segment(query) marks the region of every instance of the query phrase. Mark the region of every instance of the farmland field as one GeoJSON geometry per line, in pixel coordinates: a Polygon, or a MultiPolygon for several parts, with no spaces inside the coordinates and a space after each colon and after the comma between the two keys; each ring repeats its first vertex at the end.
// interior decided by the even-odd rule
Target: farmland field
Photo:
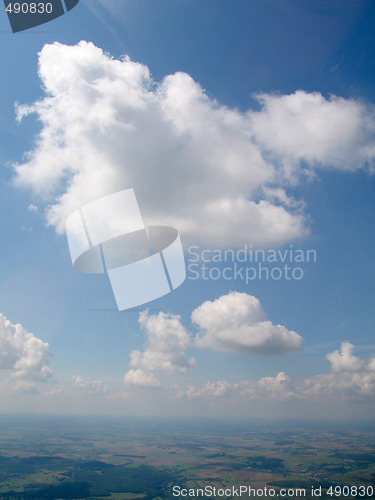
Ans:
{"type": "Polygon", "coordinates": [[[222,496],[225,489],[247,485],[257,491],[254,497],[264,496],[259,490],[274,489],[277,495],[283,489],[303,489],[306,498],[311,496],[311,489],[321,488],[321,496],[325,498],[348,498],[347,494],[327,495],[329,486],[366,487],[357,491],[357,498],[368,498],[372,496],[375,476],[375,429],[369,425],[347,424],[302,424],[297,422],[265,423],[241,420],[171,419],[116,419],[37,417],[3,417],[0,421],[0,499],[134,499],[160,499],[177,498],[172,493],[183,489],[192,496],[196,489],[208,486],[217,488],[217,494],[205,495],[214,498],[232,498],[233,495],[222,496]],[[179,490],[173,490],[173,486],[178,486],[179,490]]]}

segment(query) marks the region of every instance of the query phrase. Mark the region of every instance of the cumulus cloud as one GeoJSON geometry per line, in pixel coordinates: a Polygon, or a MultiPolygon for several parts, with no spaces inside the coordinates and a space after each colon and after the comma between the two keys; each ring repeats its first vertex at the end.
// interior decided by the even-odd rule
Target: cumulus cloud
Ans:
{"type": "Polygon", "coordinates": [[[326,395],[334,397],[338,394],[348,397],[355,397],[359,395],[370,396],[375,394],[375,358],[370,358],[368,361],[353,355],[354,345],[346,341],[341,343],[341,348],[330,353],[326,356],[331,365],[332,374],[320,374],[305,380],[298,386],[298,390],[303,394],[311,396],[326,395]]]}
{"type": "Polygon", "coordinates": [[[232,385],[225,380],[221,380],[216,382],[212,382],[208,381],[205,386],[201,389],[197,389],[193,386],[189,386],[185,389],[175,387],[177,397],[181,398],[186,397],[189,399],[202,398],[216,398],[226,396],[230,396],[232,393],[232,385]]]}
{"type": "Polygon", "coordinates": [[[304,161],[314,166],[323,167],[327,166],[336,168],[340,170],[355,170],[363,168],[373,169],[375,152],[374,147],[375,117],[373,108],[353,99],[346,99],[335,96],[326,99],[318,92],[309,93],[300,90],[290,95],[272,95],[262,94],[257,97],[262,108],[260,112],[251,114],[252,128],[256,138],[266,150],[270,151],[275,157],[282,160],[290,167],[295,166],[297,162],[304,161]]]}
{"type": "MultiPolygon", "coordinates": [[[[9,321],[0,313],[0,369],[5,371],[12,376],[25,379],[36,380],[45,380],[51,377],[52,371],[48,366],[50,359],[49,345],[25,330],[21,324],[13,324],[9,321]]],[[[26,388],[24,383],[23,388],[26,388]]]]}
{"type": "Polygon", "coordinates": [[[124,379],[124,384],[127,386],[152,387],[161,387],[160,380],[151,372],[140,369],[131,369],[125,374],[124,379]]]}
{"type": "Polygon", "coordinates": [[[35,195],[48,201],[47,222],[63,233],[67,216],[84,203],[121,189],[134,187],[146,223],[168,224],[178,228],[185,242],[193,241],[209,246],[238,246],[249,240],[255,245],[277,245],[305,235],[308,230],[308,223],[301,204],[285,191],[294,179],[301,159],[308,168],[329,165],[338,169],[353,170],[371,165],[375,156],[373,111],[360,102],[334,97],[326,99],[320,94],[299,91],[287,96],[265,95],[258,96],[262,110],[243,112],[220,105],[206,94],[203,88],[186,73],[169,74],[159,84],[153,81],[147,67],[129,59],[115,60],[91,43],[81,42],[75,46],[67,46],[57,43],[45,46],[39,56],[39,72],[46,96],[30,106],[18,106],[18,118],[35,112],[42,126],[34,148],[26,154],[24,162],[14,166],[16,185],[32,188],[35,195]]]}
{"type": "Polygon", "coordinates": [[[264,377],[260,379],[257,383],[257,390],[271,399],[286,399],[298,397],[298,395],[290,388],[290,384],[291,380],[284,372],[279,372],[276,377],[264,377]]]}
{"type": "Polygon", "coordinates": [[[107,393],[107,388],[101,380],[97,380],[91,381],[87,380],[81,376],[73,376],[72,379],[76,387],[80,390],[86,393],[99,395],[107,393]]]}
{"type": "Polygon", "coordinates": [[[298,391],[306,397],[322,397],[327,396],[333,399],[342,397],[349,398],[355,398],[359,396],[375,396],[375,373],[366,371],[358,372],[353,372],[349,371],[338,374],[320,374],[304,380],[298,387],[298,391]]]}
{"type": "Polygon", "coordinates": [[[364,364],[363,360],[353,354],[354,350],[354,345],[348,342],[343,342],[341,345],[341,350],[336,350],[330,353],[328,353],[326,357],[331,364],[332,370],[334,372],[357,371],[361,370],[364,364]]]}
{"type": "Polygon", "coordinates": [[[300,399],[302,396],[295,390],[294,385],[289,376],[288,376],[283,372],[279,372],[275,377],[269,376],[263,377],[257,381],[253,381],[245,380],[235,384],[233,386],[234,391],[242,398],[248,400],[256,399],[269,400],[278,400],[278,401],[294,399],[300,399]]]}
{"type": "Polygon", "coordinates": [[[156,315],[149,315],[147,310],[140,313],[139,320],[142,329],[146,332],[147,338],[146,346],[144,351],[134,350],[130,355],[129,371],[125,374],[124,381],[125,385],[131,385],[147,387],[157,387],[161,385],[157,374],[170,375],[177,372],[183,373],[188,371],[193,366],[195,362],[193,358],[187,359],[185,351],[191,344],[191,336],[183,326],[178,315],[168,314],[161,312],[156,315]]]}
{"type": "Polygon", "coordinates": [[[303,341],[302,337],[293,331],[289,331],[283,325],[274,325],[268,319],[258,299],[245,293],[231,292],[213,301],[206,301],[192,312],[192,320],[200,329],[195,343],[200,347],[208,347],[222,351],[231,352],[247,352],[261,354],[275,354],[292,352],[300,348],[303,341]]]}
{"type": "MultiPolygon", "coordinates": [[[[130,355],[129,371],[125,374],[124,381],[125,385],[148,387],[161,387],[160,376],[170,375],[174,373],[186,373],[194,366],[195,362],[194,358],[187,358],[185,350],[191,346],[202,348],[207,347],[223,351],[271,354],[290,352],[299,348],[303,340],[299,335],[280,325],[273,325],[267,318],[258,299],[245,293],[232,292],[212,302],[207,301],[192,312],[192,321],[200,327],[200,332],[193,338],[181,323],[180,316],[161,312],[156,315],[150,315],[147,310],[140,313],[139,323],[147,336],[145,350],[134,350],[130,355]]],[[[222,392],[226,388],[225,384],[218,386],[207,386],[203,392],[222,392]]]]}
{"type": "Polygon", "coordinates": [[[270,376],[255,380],[244,380],[232,384],[225,380],[214,382],[209,381],[201,388],[190,386],[185,388],[174,387],[177,398],[200,399],[215,399],[225,397],[238,398],[242,400],[285,401],[296,399],[316,401],[368,398],[375,397],[375,357],[366,360],[352,356],[354,346],[348,342],[343,342],[341,346],[341,355],[338,350],[328,354],[326,358],[330,360],[333,373],[320,374],[298,381],[293,381],[285,372],[280,372],[274,377],[270,376]],[[337,370],[336,356],[345,356],[348,362],[339,365],[337,370]]]}
{"type": "Polygon", "coordinates": [[[240,398],[244,400],[254,400],[258,399],[267,400],[281,400],[298,399],[302,397],[294,389],[289,377],[284,372],[280,372],[274,377],[264,377],[257,381],[244,380],[239,383],[231,384],[225,380],[221,380],[216,382],[207,382],[203,388],[198,389],[193,386],[189,386],[183,389],[177,387],[175,392],[178,398],[183,398],[194,399],[198,398],[215,399],[225,397],[240,398]]]}

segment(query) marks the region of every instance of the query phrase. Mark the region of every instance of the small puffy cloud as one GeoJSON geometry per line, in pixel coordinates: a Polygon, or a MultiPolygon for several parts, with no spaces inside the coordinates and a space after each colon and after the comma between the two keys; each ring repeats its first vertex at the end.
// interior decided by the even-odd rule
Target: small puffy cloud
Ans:
{"type": "Polygon", "coordinates": [[[186,357],[185,351],[191,344],[191,336],[183,326],[178,315],[168,314],[161,312],[156,315],[149,315],[147,310],[140,313],[139,320],[142,329],[146,332],[147,338],[146,346],[143,351],[135,350],[130,354],[129,370],[124,377],[124,383],[127,385],[132,385],[148,387],[156,387],[161,386],[157,374],[170,375],[177,372],[186,372],[194,365],[195,361],[186,357]]]}
{"type": "Polygon", "coordinates": [[[125,374],[124,379],[124,384],[127,386],[150,387],[161,387],[161,383],[155,376],[153,373],[139,369],[131,369],[125,374]]]}
{"type": "Polygon", "coordinates": [[[286,400],[300,398],[302,397],[294,391],[293,386],[289,378],[284,372],[280,372],[274,377],[264,377],[257,381],[245,380],[238,383],[231,384],[225,380],[221,380],[216,382],[207,382],[204,387],[200,389],[190,386],[184,389],[176,387],[175,393],[178,398],[182,398],[195,399],[199,398],[204,399],[215,399],[224,397],[239,398],[243,400],[254,400],[258,399],[267,400],[286,400]]]}
{"type": "Polygon", "coordinates": [[[341,345],[341,350],[335,350],[334,352],[328,353],[326,357],[331,364],[332,370],[334,372],[357,371],[361,370],[364,364],[363,360],[353,354],[354,350],[354,345],[348,342],[343,342],[341,345]]]}
{"type": "Polygon", "coordinates": [[[271,399],[287,399],[297,397],[296,393],[292,390],[289,390],[291,379],[283,372],[279,372],[276,377],[264,377],[260,379],[257,383],[257,387],[260,392],[265,395],[271,399]]]}
{"type": "Polygon", "coordinates": [[[325,395],[334,398],[339,395],[343,395],[348,398],[363,396],[371,396],[375,395],[375,357],[367,361],[354,355],[354,345],[346,341],[342,342],[340,350],[336,350],[325,355],[331,365],[332,373],[328,374],[320,374],[305,380],[298,386],[298,390],[306,396],[320,396],[325,395]]]}
{"type": "Polygon", "coordinates": [[[216,399],[224,397],[228,397],[244,401],[258,400],[269,401],[307,400],[320,402],[347,399],[372,399],[375,395],[375,357],[367,361],[353,356],[354,346],[347,342],[343,342],[341,346],[341,352],[335,351],[327,355],[328,359],[333,359],[332,367],[333,373],[320,374],[298,381],[293,381],[285,372],[279,372],[275,377],[271,376],[264,377],[258,380],[243,380],[232,384],[225,380],[214,382],[209,381],[201,388],[190,386],[183,388],[174,386],[176,398],[199,399],[216,399]],[[337,369],[336,356],[346,356],[346,363],[342,364],[337,369]]]}
{"type": "Polygon", "coordinates": [[[264,377],[255,382],[247,380],[242,381],[233,385],[234,391],[241,397],[246,400],[260,399],[265,400],[274,400],[281,401],[293,399],[299,399],[302,397],[294,390],[294,385],[290,378],[283,372],[279,372],[275,377],[267,376],[269,377],[264,377]]]}
{"type": "Polygon", "coordinates": [[[101,380],[88,381],[81,376],[73,376],[72,379],[76,388],[89,394],[94,394],[99,395],[107,393],[107,388],[101,380]]]}
{"type": "Polygon", "coordinates": [[[37,206],[33,204],[29,204],[28,209],[29,212],[36,212],[38,211],[38,207],[37,206]]]}
{"type": "Polygon", "coordinates": [[[202,398],[217,398],[231,395],[232,391],[232,385],[225,380],[221,380],[216,382],[212,382],[208,381],[205,386],[201,389],[197,389],[193,386],[190,386],[185,389],[175,388],[177,397],[181,398],[186,397],[189,399],[202,398]]]}
{"type": "Polygon", "coordinates": [[[51,356],[48,343],[44,342],[25,330],[21,324],[13,324],[9,321],[0,313],[0,370],[4,370],[12,376],[25,379],[36,380],[45,380],[51,377],[52,371],[48,366],[51,356]]]}
{"type": "Polygon", "coordinates": [[[213,301],[207,301],[193,311],[192,320],[200,329],[196,342],[197,347],[207,347],[228,352],[244,352],[262,354],[276,354],[293,352],[301,347],[303,340],[296,332],[287,330],[283,325],[273,325],[268,319],[258,299],[245,293],[232,292],[213,301]]]}
{"type": "Polygon", "coordinates": [[[179,72],[165,77],[160,83],[154,82],[147,67],[126,58],[117,61],[91,43],[81,42],[74,47],[56,43],[45,46],[39,54],[39,73],[46,96],[32,105],[18,107],[18,119],[35,112],[42,126],[33,149],[26,154],[24,162],[14,166],[16,185],[30,187],[36,196],[47,202],[46,219],[60,233],[64,233],[66,217],[83,204],[121,189],[134,188],[143,216],[148,224],[164,224],[177,227],[185,242],[194,241],[207,246],[241,246],[245,240],[257,245],[280,245],[305,235],[308,231],[308,220],[303,211],[303,206],[284,190],[300,180],[298,172],[329,164],[337,169],[354,170],[372,165],[375,155],[374,137],[375,121],[372,108],[354,100],[332,97],[326,100],[321,94],[298,91],[290,95],[262,95],[258,97],[261,107],[260,111],[241,112],[221,105],[207,95],[204,89],[187,74],[179,72]]]}

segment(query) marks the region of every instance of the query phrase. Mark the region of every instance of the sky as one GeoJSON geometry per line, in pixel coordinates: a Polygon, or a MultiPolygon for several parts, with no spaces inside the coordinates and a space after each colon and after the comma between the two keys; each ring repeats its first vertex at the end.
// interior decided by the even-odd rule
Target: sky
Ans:
{"type": "Polygon", "coordinates": [[[11,31],[5,9],[0,12],[1,64],[0,137],[0,413],[29,413],[230,417],[370,418],[374,413],[375,381],[374,301],[375,187],[375,37],[373,30],[375,7],[372,1],[208,0],[82,0],[69,13],[46,24],[17,33],[11,31]],[[83,205],[132,187],[146,225],[172,226],[179,232],[184,250],[187,277],[183,284],[162,298],[119,312],[107,275],[81,273],[73,268],[65,230],[66,219],[83,205]]]}

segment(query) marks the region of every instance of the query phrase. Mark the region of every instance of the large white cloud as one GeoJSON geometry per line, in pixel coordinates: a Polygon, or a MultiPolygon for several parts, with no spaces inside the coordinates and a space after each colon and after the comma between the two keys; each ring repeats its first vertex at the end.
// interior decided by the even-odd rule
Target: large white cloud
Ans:
{"type": "Polygon", "coordinates": [[[273,325],[268,319],[258,299],[245,293],[231,292],[213,301],[206,301],[192,312],[192,320],[201,329],[195,343],[200,347],[208,347],[222,351],[237,352],[249,352],[261,354],[275,354],[295,351],[300,348],[303,341],[302,337],[293,331],[289,331],[283,325],[273,325]]]}
{"type": "Polygon", "coordinates": [[[0,313],[0,370],[3,370],[12,376],[32,380],[44,380],[49,378],[52,374],[51,370],[48,366],[50,359],[49,345],[25,330],[21,324],[13,324],[9,321],[0,313]]]}
{"type": "Polygon", "coordinates": [[[158,376],[161,374],[166,375],[170,375],[177,372],[186,372],[193,366],[195,362],[193,358],[187,359],[185,351],[191,344],[191,336],[183,326],[180,321],[180,317],[176,315],[168,314],[161,312],[157,315],[149,315],[147,310],[140,313],[139,320],[141,327],[147,334],[147,341],[144,351],[134,350],[130,355],[131,360],[129,364],[130,370],[125,374],[124,381],[125,385],[131,385],[149,387],[157,387],[161,385],[158,376]]]}
{"type": "Polygon", "coordinates": [[[147,67],[127,59],[115,60],[91,43],[81,42],[74,47],[55,43],[44,47],[39,56],[39,70],[46,96],[29,107],[19,106],[19,118],[35,111],[42,126],[33,150],[28,152],[23,163],[15,166],[15,183],[33,188],[35,195],[48,200],[47,221],[60,232],[64,231],[66,217],[84,203],[120,189],[134,187],[147,223],[169,224],[179,229],[186,242],[193,240],[206,245],[234,246],[250,240],[255,245],[281,244],[306,234],[308,225],[300,204],[284,191],[291,182],[291,171],[296,181],[297,162],[302,160],[311,166],[327,164],[339,169],[354,170],[372,162],[375,154],[373,137],[374,123],[372,111],[359,102],[337,98],[326,99],[322,96],[299,91],[289,96],[261,95],[261,111],[242,112],[222,106],[208,96],[199,84],[185,73],[170,74],[160,84],[153,81],[147,67]]]}

